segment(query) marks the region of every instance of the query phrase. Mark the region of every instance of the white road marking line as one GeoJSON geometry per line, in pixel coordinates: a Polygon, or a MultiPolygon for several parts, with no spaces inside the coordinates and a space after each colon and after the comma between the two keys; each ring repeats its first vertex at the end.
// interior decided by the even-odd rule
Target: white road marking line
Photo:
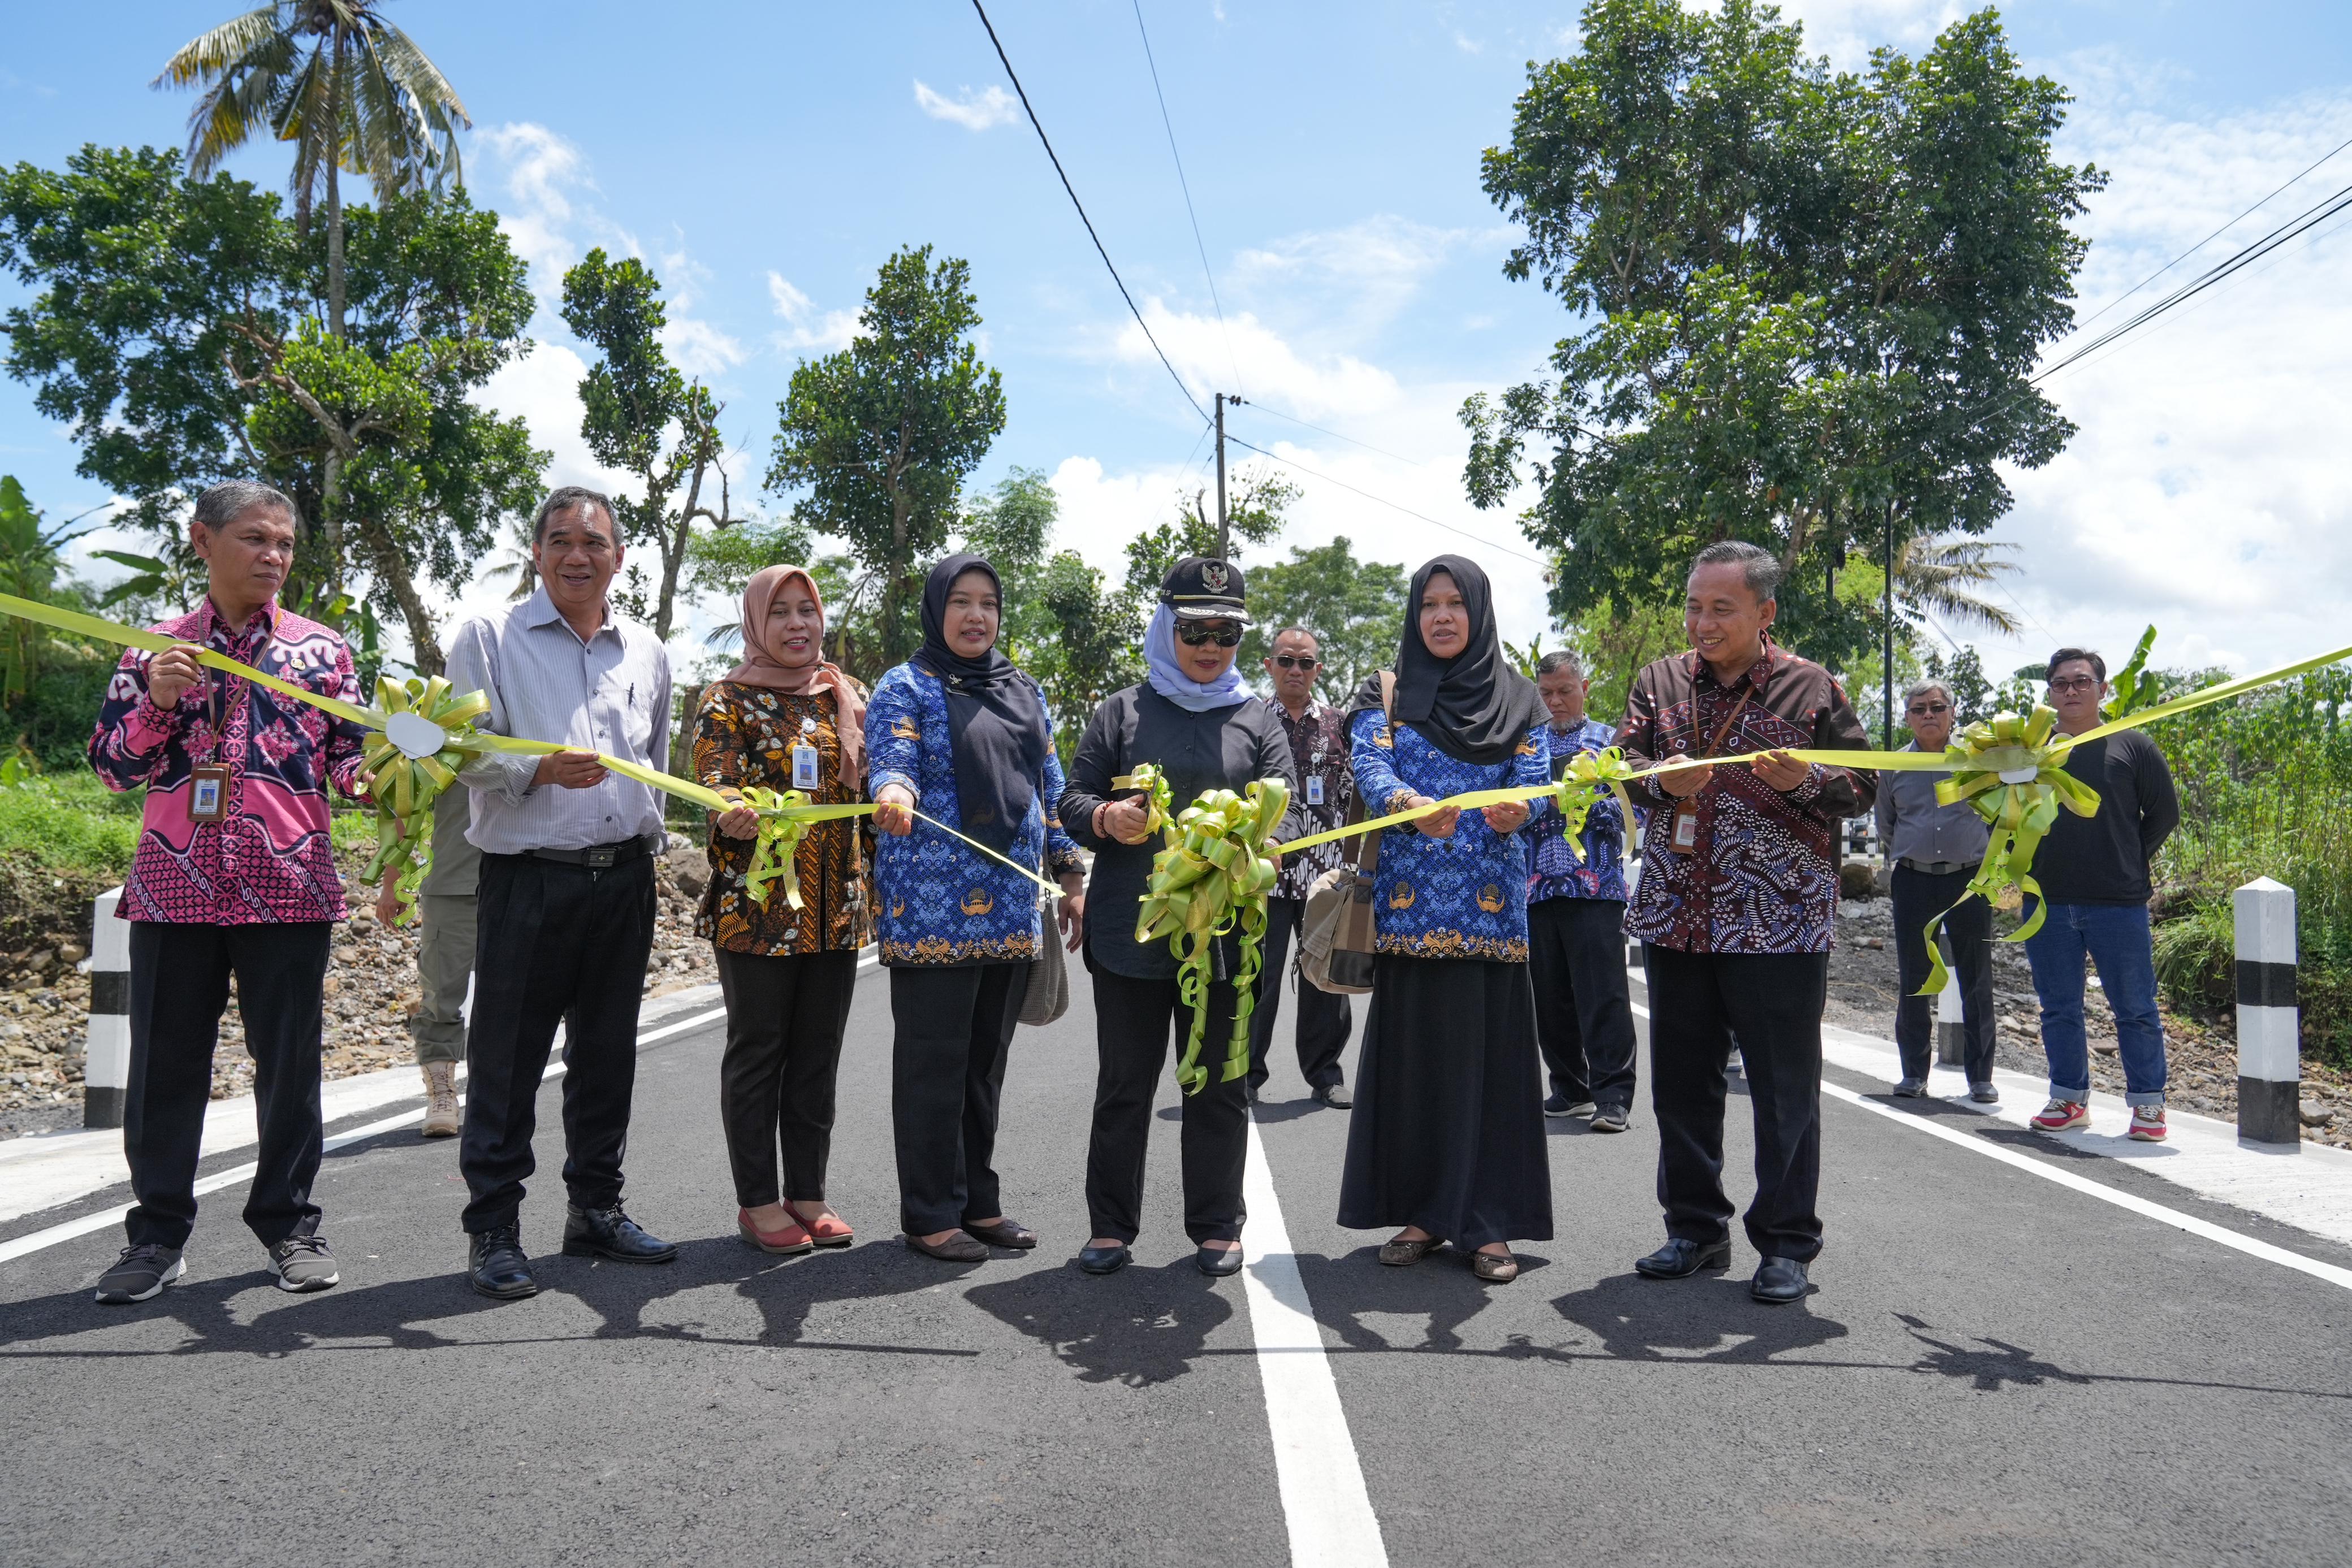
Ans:
{"type": "MultiPolygon", "coordinates": [[[[0,1265],[120,1222],[134,1205],[124,1203],[0,1243],[0,1265]]],[[[323,1140],[322,1152],[328,1153],[421,1121],[425,1112],[421,1106],[323,1140]]],[[[251,1179],[257,1172],[257,1162],[248,1162],[198,1179],[193,1189],[195,1196],[205,1196],[251,1179]]],[[[692,1016],[638,1036],[636,1044],[642,1047],[725,1018],[724,1008],[692,1016]]],[[[566,1065],[560,1060],[550,1064],[542,1073],[542,1083],[563,1075],[566,1065]]]]}
{"type": "Polygon", "coordinates": [[[1249,1124],[1244,1189],[1250,1257],[1243,1272],[1294,1568],[1387,1568],[1386,1552],[1317,1321],[1298,1269],[1259,1131],[1254,1117],[1249,1124]]]}
{"type": "MultiPolygon", "coordinates": [[[[2090,1197],[2258,1259],[2278,1264],[2342,1288],[2352,1290],[2352,1270],[2315,1260],[2105,1185],[2000,1145],[1946,1127],[1930,1119],[1895,1109],[1826,1080],[1822,1086],[1823,1092],[1913,1129],[2090,1197]]],[[[1635,1002],[1631,1009],[1645,1019],[1652,1016],[1648,1008],[1635,1002]]]]}

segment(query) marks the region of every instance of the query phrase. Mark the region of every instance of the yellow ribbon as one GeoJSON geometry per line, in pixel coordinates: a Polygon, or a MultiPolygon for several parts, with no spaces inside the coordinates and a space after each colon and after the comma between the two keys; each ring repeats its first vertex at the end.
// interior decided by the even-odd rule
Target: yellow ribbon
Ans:
{"type": "Polygon", "coordinates": [[[1155,764],[1145,762],[1137,765],[1129,774],[1115,778],[1110,782],[1114,790],[1143,792],[1147,810],[1146,834],[1162,831],[1168,823],[1171,807],[1171,789],[1164,776],[1155,764]]]}
{"type": "Polygon", "coordinates": [[[432,866],[433,835],[427,824],[437,797],[457,783],[457,771],[470,758],[462,738],[470,736],[470,722],[488,710],[488,698],[481,692],[457,697],[446,677],[413,678],[404,684],[381,675],[377,684],[379,709],[388,726],[396,715],[412,715],[440,732],[445,746],[431,754],[415,755],[402,749],[386,728],[374,729],[364,746],[363,763],[376,806],[377,849],[362,873],[365,882],[377,883],[389,864],[400,867],[394,884],[397,904],[394,924],[404,924],[413,915],[417,888],[432,866]],[[412,822],[424,831],[410,831],[412,822]]]}
{"type": "Polygon", "coordinates": [[[1612,747],[1597,752],[1580,752],[1570,758],[1555,787],[1555,802],[1563,816],[1566,840],[1580,861],[1586,859],[1581,841],[1591,809],[1602,799],[1603,791],[1613,795],[1622,811],[1622,841],[1629,857],[1635,818],[1633,805],[1623,787],[1625,781],[1636,776],[1621,747],[1612,747]]]}
{"type": "Polygon", "coordinates": [[[1164,938],[1179,960],[1180,1001],[1192,1008],[1192,1023],[1176,1073],[1183,1093],[1197,1093],[1209,1080],[1200,1060],[1205,1031],[1212,943],[1230,930],[1239,932],[1240,963],[1234,980],[1237,999],[1222,1080],[1229,1082],[1245,1076],[1250,1067],[1249,1019],[1254,1009],[1254,985],[1260,970],[1267,898],[1277,876],[1268,841],[1288,809],[1289,786],[1278,779],[1265,779],[1249,784],[1244,795],[1222,789],[1207,791],[1177,817],[1170,843],[1156,855],[1139,911],[1135,938],[1139,944],[1164,938]]]}

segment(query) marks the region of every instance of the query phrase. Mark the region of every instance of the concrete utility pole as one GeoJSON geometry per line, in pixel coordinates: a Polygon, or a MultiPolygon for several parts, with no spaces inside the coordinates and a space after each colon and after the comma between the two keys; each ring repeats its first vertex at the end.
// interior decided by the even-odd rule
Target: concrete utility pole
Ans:
{"type": "Polygon", "coordinates": [[[1224,411],[1227,404],[1242,405],[1245,401],[1236,394],[1214,393],[1214,414],[1216,443],[1216,464],[1219,512],[1217,528],[1217,557],[1221,559],[1231,559],[1226,477],[1224,411]]]}

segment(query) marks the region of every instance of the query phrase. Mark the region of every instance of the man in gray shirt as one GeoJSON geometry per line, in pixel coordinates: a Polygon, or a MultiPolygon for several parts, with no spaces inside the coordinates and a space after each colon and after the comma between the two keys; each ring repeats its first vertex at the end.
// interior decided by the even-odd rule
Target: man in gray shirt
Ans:
{"type": "Polygon", "coordinates": [[[677,1249],[645,1232],[621,1209],[622,1160],[633,1095],[637,1019],[656,914],[653,860],[665,838],[658,796],[649,787],[608,770],[594,753],[655,768],[665,758],[671,679],[667,650],[649,630],[620,618],[606,598],[625,549],[612,503],[595,491],[565,486],[547,497],[535,521],[532,557],[541,586],[521,604],[467,622],[454,636],[446,672],[459,692],[480,690],[491,699],[478,729],[578,747],[549,756],[486,755],[461,774],[471,791],[470,841],[481,851],[475,999],[467,1035],[468,1092],[458,1159],[471,1198],[464,1212],[473,1289],[502,1301],[532,1295],[538,1288],[520,1239],[520,1209],[533,1161],[536,1097],[558,1023],[565,1030],[566,1254],[634,1263],[668,1263],[677,1249]]]}
{"type": "MultiPolygon", "coordinates": [[[[1996,1040],[1991,986],[1992,908],[1981,898],[1958,903],[1988,852],[1989,829],[1970,803],[1938,804],[1936,789],[1948,774],[1892,770],[1883,773],[1875,810],[1876,822],[1890,864],[1900,989],[1895,1031],[1903,1074],[1893,1092],[1900,1097],[1926,1097],[1931,1056],[1933,998],[1913,994],[1931,971],[1925,927],[1941,912],[1951,911],[1941,925],[1961,988],[1965,1069],[1972,1100],[1990,1104],[2000,1098],[1992,1079],[1996,1040]]],[[[1941,754],[1956,721],[1953,699],[1944,685],[1928,680],[1911,685],[1906,695],[1906,716],[1916,738],[1906,750],[1941,754]]]]}

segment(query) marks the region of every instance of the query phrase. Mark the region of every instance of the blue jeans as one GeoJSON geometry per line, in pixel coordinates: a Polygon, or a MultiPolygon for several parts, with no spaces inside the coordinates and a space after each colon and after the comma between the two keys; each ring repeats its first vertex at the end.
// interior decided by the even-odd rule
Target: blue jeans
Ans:
{"type": "Polygon", "coordinates": [[[2040,930],[2024,943],[2041,1009],[2042,1035],[2050,1071],[2052,1098],[2084,1103],[2089,1100],[2090,1078],[2084,1011],[2085,955],[2095,966],[2115,1019],[2126,1084],[2126,1103],[2134,1106],[2163,1104],[2167,1080],[2166,1054],[2158,1013],[2148,914],[2146,906],[2053,904],[2040,930]]]}

